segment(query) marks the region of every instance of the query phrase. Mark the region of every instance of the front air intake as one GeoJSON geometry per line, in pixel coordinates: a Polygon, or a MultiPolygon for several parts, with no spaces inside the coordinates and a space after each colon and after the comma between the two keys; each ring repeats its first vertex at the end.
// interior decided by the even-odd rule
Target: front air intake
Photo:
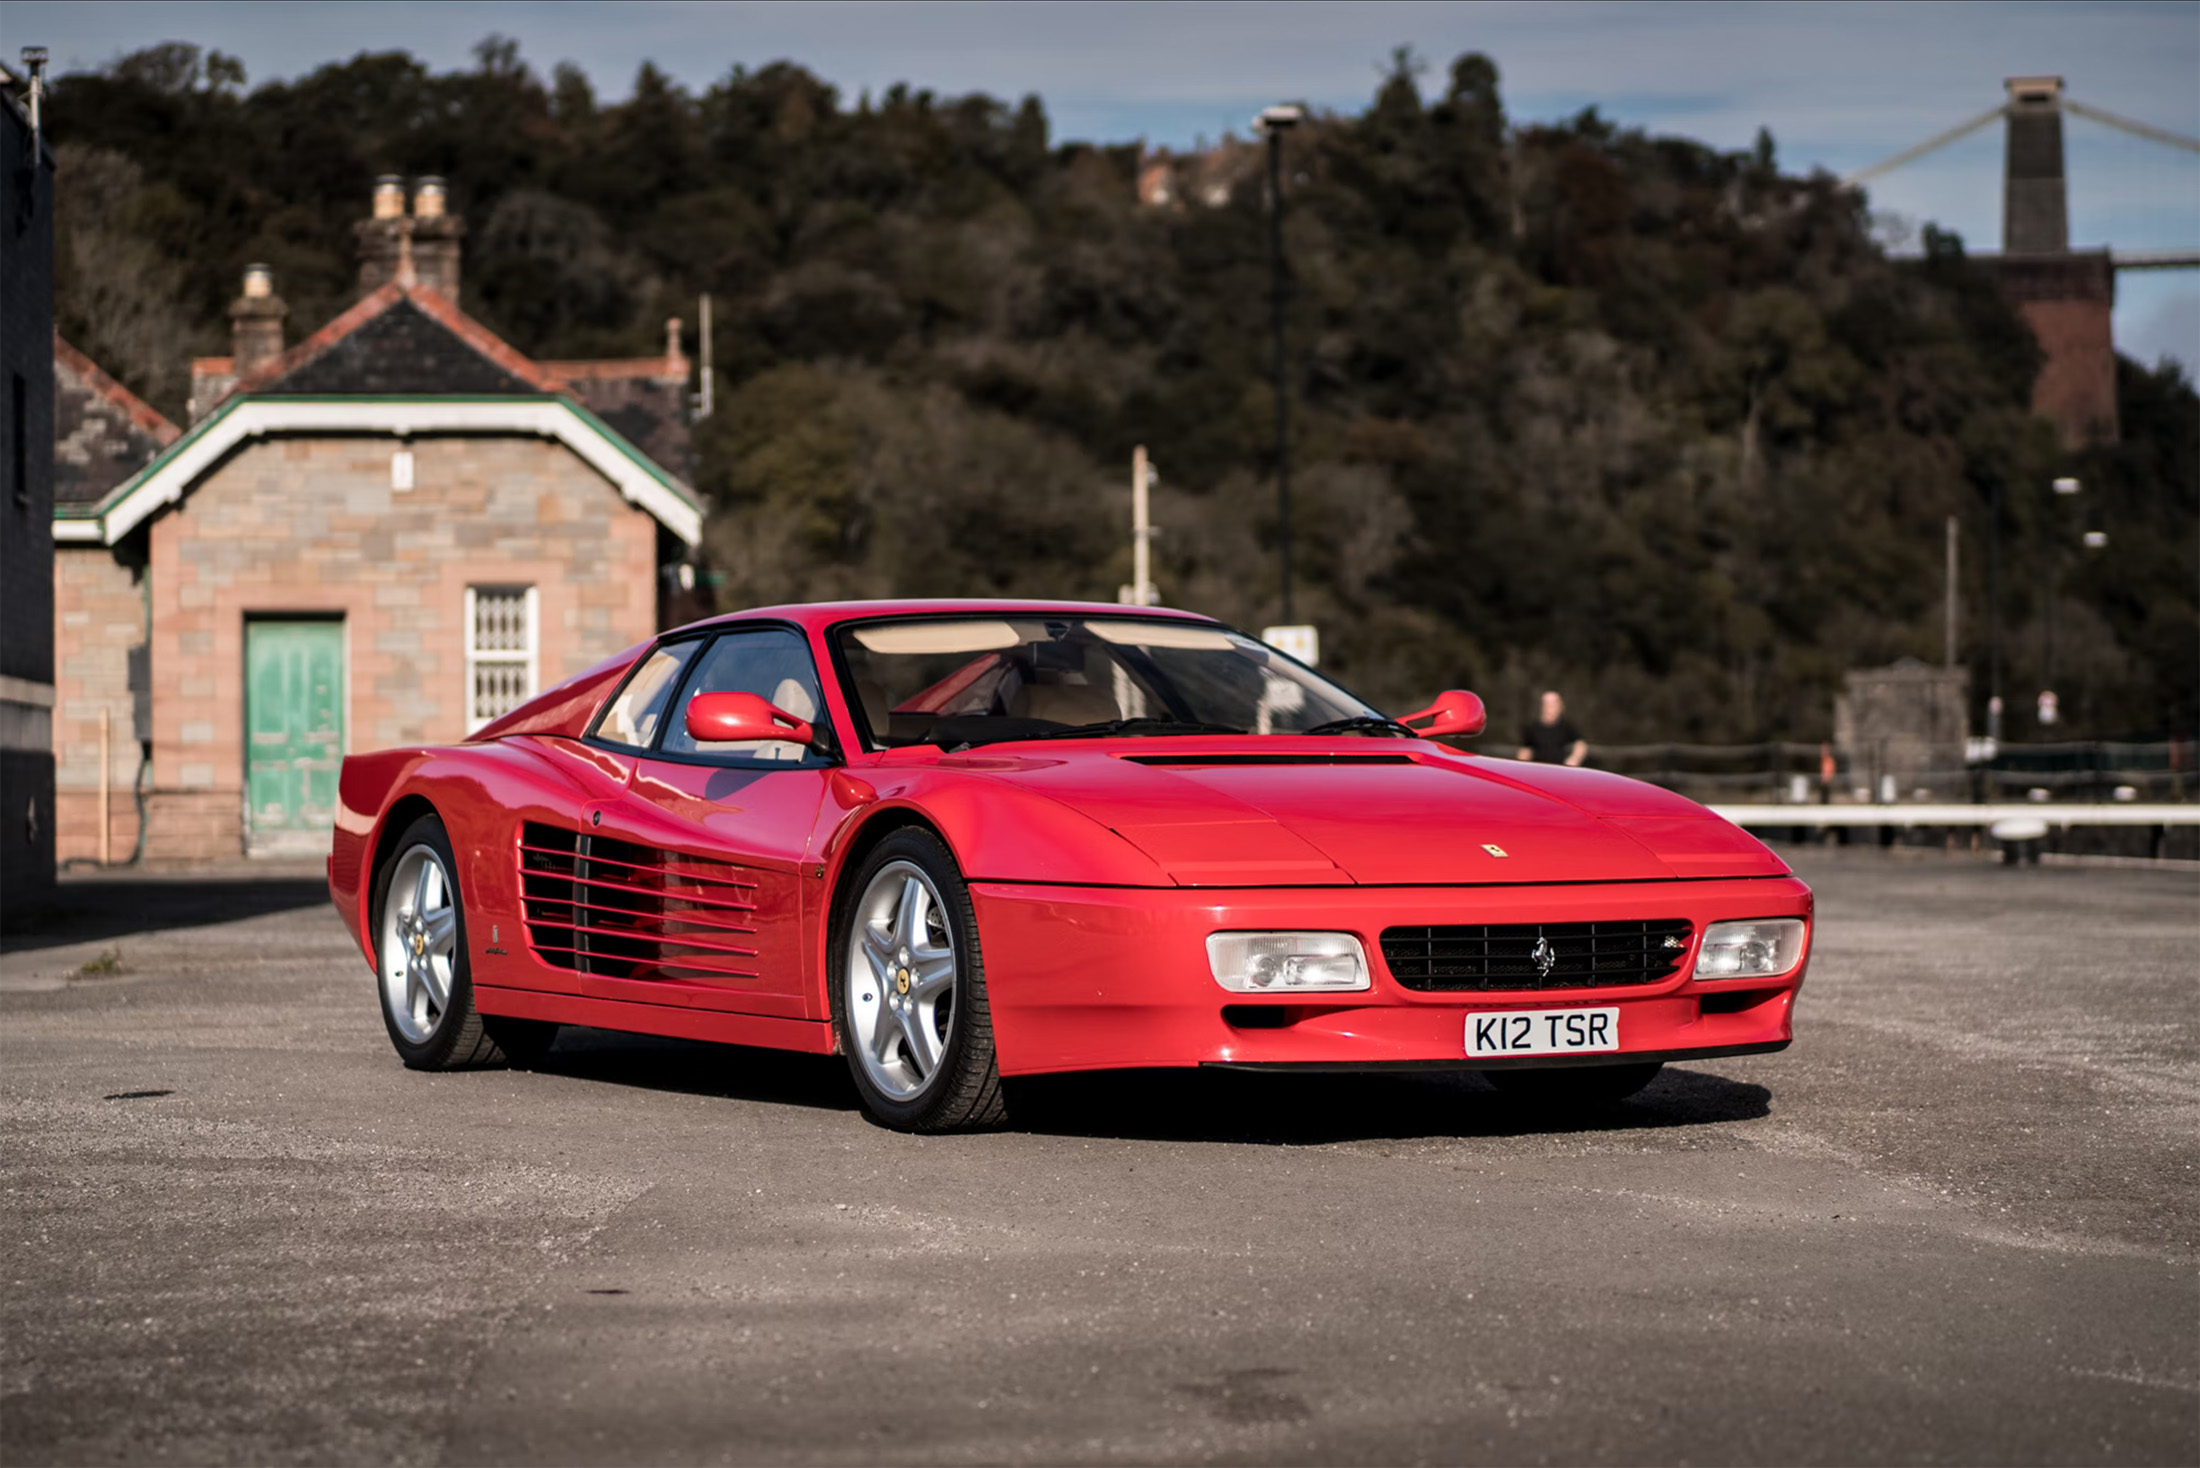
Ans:
{"type": "Polygon", "coordinates": [[[1648,985],[1669,978],[1689,954],[1693,927],[1686,918],[1562,923],[1458,925],[1385,928],[1381,935],[1381,951],[1394,979],[1405,988],[1424,991],[1535,991],[1648,985]]]}
{"type": "Polygon", "coordinates": [[[631,979],[723,980],[756,978],[754,882],[745,871],[729,863],[529,821],[523,826],[518,856],[529,947],[547,964],[592,975],[631,979]]]}

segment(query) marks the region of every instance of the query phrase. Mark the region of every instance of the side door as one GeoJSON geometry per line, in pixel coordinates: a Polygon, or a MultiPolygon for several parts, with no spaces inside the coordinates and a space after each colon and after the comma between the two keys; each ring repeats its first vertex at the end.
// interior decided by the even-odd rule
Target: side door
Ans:
{"type": "Polygon", "coordinates": [[[336,787],[344,750],[344,625],[335,619],[286,621],[253,619],[245,623],[245,775],[249,848],[254,852],[327,851],[336,805],[336,787]]]}
{"type": "Polygon", "coordinates": [[[588,888],[601,907],[590,924],[594,981],[583,989],[603,996],[792,1018],[818,1019],[804,956],[805,911],[823,896],[810,847],[835,757],[780,740],[733,744],[698,741],[686,731],[686,706],[704,692],[753,692],[804,721],[824,719],[816,665],[801,631],[769,624],[721,631],[688,658],[676,692],[635,755],[634,775],[623,797],[586,817],[588,888]]]}

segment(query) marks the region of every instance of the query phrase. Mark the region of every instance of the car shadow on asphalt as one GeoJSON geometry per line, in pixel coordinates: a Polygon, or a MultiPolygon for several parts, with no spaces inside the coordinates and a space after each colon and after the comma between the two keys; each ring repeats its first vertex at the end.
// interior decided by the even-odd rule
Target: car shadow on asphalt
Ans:
{"type": "MultiPolygon", "coordinates": [[[[1474,1073],[1278,1075],[1205,1070],[1114,1071],[1012,1080],[1010,1130],[1035,1135],[1290,1146],[1359,1141],[1625,1132],[1718,1125],[1760,1119],[1770,1113],[1771,1091],[1699,1068],[1668,1066],[1644,1091],[1624,1102],[1572,1110],[1499,1093],[1474,1073]]],[[[856,1111],[858,1099],[843,1059],[570,1028],[536,1069],[541,1073],[611,1085],[823,1110],[856,1111]]]]}
{"type": "Polygon", "coordinates": [[[0,933],[0,954],[34,951],[74,944],[104,942],[164,930],[199,927],[330,904],[328,883],[324,877],[239,875],[234,877],[154,876],[73,880],[60,884],[43,908],[0,933]]]}
{"type": "Polygon", "coordinates": [[[860,1104],[841,1058],[570,1026],[563,1028],[550,1052],[532,1068],[537,1073],[631,1088],[827,1110],[855,1111],[860,1104]]]}
{"type": "Polygon", "coordinates": [[[1085,1137],[1280,1145],[1325,1145],[1339,1142],[1622,1132],[1716,1125],[1757,1119],[1770,1114],[1771,1091],[1706,1071],[1669,1066],[1649,1087],[1624,1102],[1572,1107],[1501,1093],[1473,1073],[1275,1075],[1216,1071],[1110,1072],[1026,1080],[1017,1099],[1015,1125],[1021,1131],[1085,1137]]]}

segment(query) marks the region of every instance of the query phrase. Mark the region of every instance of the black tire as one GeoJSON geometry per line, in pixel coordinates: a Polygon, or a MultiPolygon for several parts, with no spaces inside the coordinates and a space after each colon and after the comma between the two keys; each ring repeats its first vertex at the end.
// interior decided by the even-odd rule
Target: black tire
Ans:
{"type": "Polygon", "coordinates": [[[1507,1069],[1483,1072],[1497,1091],[1522,1101],[1554,1109],[1587,1109],[1615,1104],[1643,1090],[1662,1071],[1662,1061],[1598,1066],[1507,1069]]]}
{"type": "Polygon", "coordinates": [[[467,1069],[501,1063],[506,1059],[473,1002],[463,895],[456,878],[459,869],[445,828],[439,817],[430,813],[415,820],[396,841],[376,875],[373,906],[377,969],[376,992],[390,1040],[407,1068],[430,1071],[467,1069]],[[392,996],[393,984],[402,987],[402,979],[392,975],[392,963],[401,959],[388,940],[392,879],[422,847],[440,861],[442,880],[449,882],[448,903],[455,928],[449,962],[448,1001],[424,1021],[416,1018],[402,1024],[392,996]]]}
{"type": "Polygon", "coordinates": [[[847,1062],[866,1115],[882,1126],[901,1131],[931,1133],[979,1131],[1000,1126],[1007,1120],[1007,1106],[994,1048],[982,953],[969,890],[949,849],[929,831],[909,827],[890,834],[845,876],[835,896],[829,951],[828,983],[836,1043],[847,1062]],[[859,921],[858,901],[885,869],[899,862],[919,869],[935,891],[956,961],[951,1018],[939,1062],[913,1094],[895,1096],[874,1080],[858,1047],[860,1041],[851,1019],[850,961],[859,921]]]}

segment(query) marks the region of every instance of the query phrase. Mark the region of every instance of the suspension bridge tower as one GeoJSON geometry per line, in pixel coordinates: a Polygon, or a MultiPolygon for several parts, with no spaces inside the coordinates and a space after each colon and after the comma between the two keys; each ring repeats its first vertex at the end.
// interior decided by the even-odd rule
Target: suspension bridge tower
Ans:
{"type": "Polygon", "coordinates": [[[2057,424],[2067,445],[2117,441],[2116,356],[2111,323],[2115,298],[2115,264],[2108,249],[2071,251],[2063,128],[2063,80],[2059,77],[2020,77],[2007,80],[2002,252],[1990,262],[2004,291],[2031,328],[2045,355],[2033,392],[2033,411],[2057,424]]]}
{"type": "Polygon", "coordinates": [[[2200,249],[2071,249],[2063,118],[2073,115],[2158,144],[2200,155],[2200,139],[2126,118],[2068,97],[2060,76],[2029,76],[2006,79],[2004,101],[1987,111],[1843,180],[1856,186],[1954,143],[1998,120],[2006,127],[2002,251],[1973,253],[1973,260],[1993,275],[2032,330],[2045,356],[2033,390],[2033,411],[2053,422],[2070,448],[2119,439],[2112,322],[2118,272],[2200,268],[2200,249]]]}

